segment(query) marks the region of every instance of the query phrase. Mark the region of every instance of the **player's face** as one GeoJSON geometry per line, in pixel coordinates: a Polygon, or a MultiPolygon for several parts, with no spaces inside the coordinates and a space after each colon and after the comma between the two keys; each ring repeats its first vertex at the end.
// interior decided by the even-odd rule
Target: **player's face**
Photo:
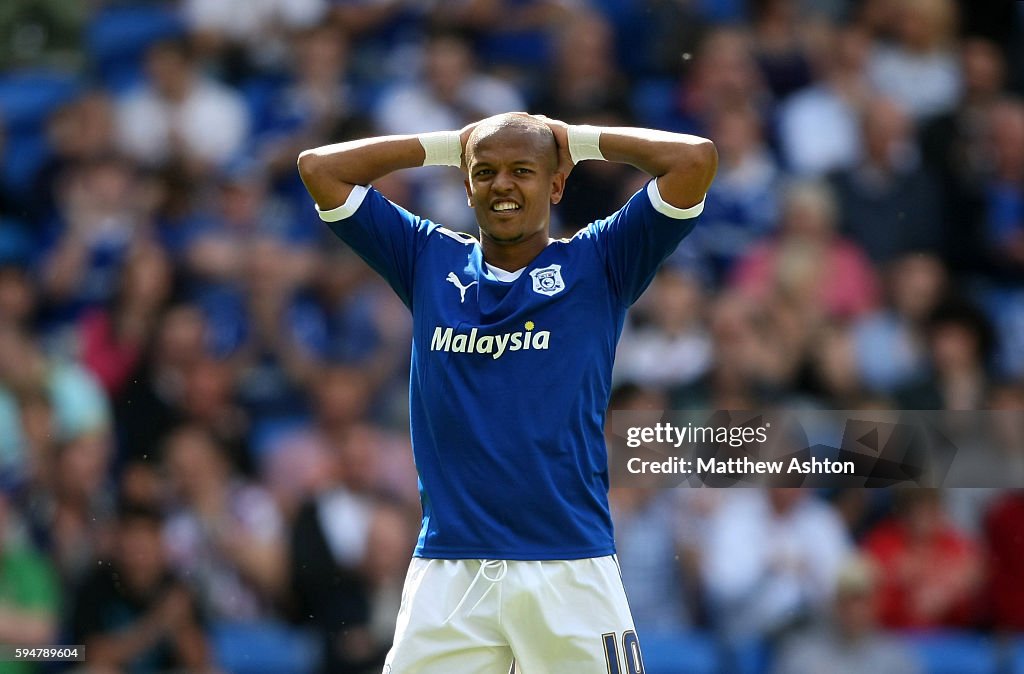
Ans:
{"type": "Polygon", "coordinates": [[[514,245],[542,236],[546,242],[550,217],[550,206],[561,199],[565,176],[556,172],[556,155],[550,139],[529,130],[504,128],[475,141],[467,153],[468,171],[466,186],[470,206],[474,208],[483,238],[500,245],[514,245]]]}

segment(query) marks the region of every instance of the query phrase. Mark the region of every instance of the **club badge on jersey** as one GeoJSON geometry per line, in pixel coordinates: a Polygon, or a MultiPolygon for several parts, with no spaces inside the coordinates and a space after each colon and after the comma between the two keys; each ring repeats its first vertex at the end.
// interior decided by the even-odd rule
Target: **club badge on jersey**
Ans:
{"type": "Polygon", "coordinates": [[[566,287],[561,275],[561,265],[557,264],[553,264],[546,267],[535,269],[530,272],[533,284],[533,291],[540,294],[551,296],[561,292],[566,287]]]}

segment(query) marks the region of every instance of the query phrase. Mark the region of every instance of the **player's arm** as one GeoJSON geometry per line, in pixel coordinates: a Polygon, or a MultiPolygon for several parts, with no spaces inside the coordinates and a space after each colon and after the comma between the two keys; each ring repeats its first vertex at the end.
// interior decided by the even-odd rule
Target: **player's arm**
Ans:
{"type": "Polygon", "coordinates": [[[417,136],[384,136],[339,143],[306,150],[298,156],[298,170],[307,190],[321,210],[333,209],[345,203],[355,185],[366,185],[397,170],[422,166],[425,158],[425,151],[417,136]]]}
{"type": "Polygon", "coordinates": [[[656,178],[662,198],[669,204],[678,208],[687,208],[699,204],[704,198],[717,172],[718,156],[714,144],[708,139],[696,136],[648,129],[607,127],[600,130],[600,149],[606,160],[630,164],[656,178]]]}
{"type": "Polygon", "coordinates": [[[461,167],[462,149],[474,125],[470,125],[459,131],[446,131],[413,135],[375,137],[319,147],[302,152],[298,159],[298,169],[305,186],[316,203],[319,217],[329,224],[330,229],[388,282],[406,305],[411,307],[416,260],[430,235],[431,223],[390,202],[380,194],[368,189],[369,184],[397,170],[421,166],[444,165],[461,167]]]}
{"type": "Polygon", "coordinates": [[[575,163],[583,159],[601,159],[630,164],[656,178],[658,188],[663,200],[672,206],[683,209],[695,206],[702,201],[717,171],[718,157],[714,144],[706,138],[643,128],[571,126],[559,121],[541,117],[552,129],[559,148],[563,170],[568,172],[575,163]]]}
{"type": "Polygon", "coordinates": [[[457,131],[446,131],[413,135],[395,135],[369,138],[324,146],[302,152],[298,159],[298,171],[308,191],[323,212],[344,204],[355,185],[365,186],[382,177],[398,170],[423,166],[438,165],[461,166],[462,150],[475,123],[457,131]]]}

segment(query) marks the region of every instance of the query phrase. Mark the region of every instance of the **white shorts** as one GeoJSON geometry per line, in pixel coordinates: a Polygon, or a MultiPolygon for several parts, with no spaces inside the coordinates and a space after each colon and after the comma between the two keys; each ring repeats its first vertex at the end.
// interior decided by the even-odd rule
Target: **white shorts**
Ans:
{"type": "Polygon", "coordinates": [[[393,646],[386,659],[384,674],[509,674],[513,667],[518,674],[642,674],[644,670],[634,626],[615,557],[560,561],[530,561],[413,559],[405,583],[393,646]]]}

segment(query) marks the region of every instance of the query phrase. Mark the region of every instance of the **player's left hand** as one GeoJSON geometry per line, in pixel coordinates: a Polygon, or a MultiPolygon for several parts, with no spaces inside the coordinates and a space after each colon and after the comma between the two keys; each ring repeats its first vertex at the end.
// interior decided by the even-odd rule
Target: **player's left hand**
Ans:
{"type": "Polygon", "coordinates": [[[557,170],[568,177],[574,166],[569,150],[568,141],[568,133],[569,125],[565,122],[547,117],[543,115],[532,115],[536,118],[548,125],[554,135],[558,152],[559,164],[557,170]]]}

